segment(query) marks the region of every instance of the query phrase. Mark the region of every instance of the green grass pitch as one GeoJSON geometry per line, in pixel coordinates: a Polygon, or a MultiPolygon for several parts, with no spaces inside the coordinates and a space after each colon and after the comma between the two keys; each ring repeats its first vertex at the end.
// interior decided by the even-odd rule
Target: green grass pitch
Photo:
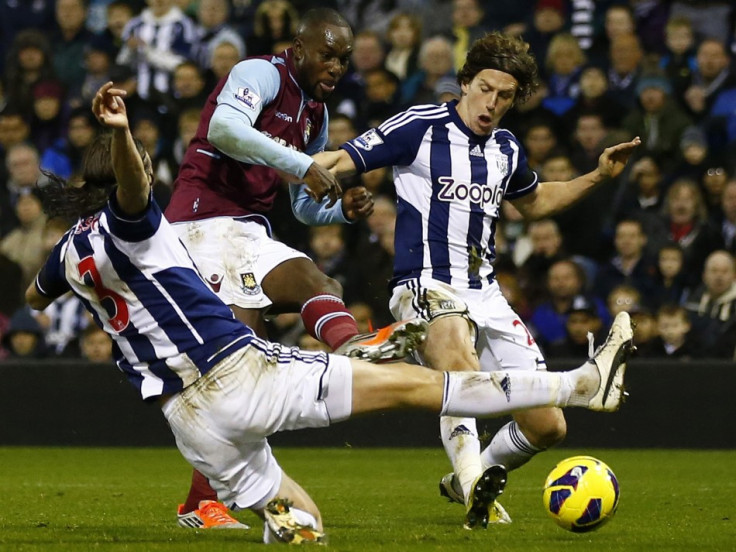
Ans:
{"type": "MultiPolygon", "coordinates": [[[[502,502],[514,520],[513,524],[470,532],[461,528],[463,508],[440,500],[436,483],[449,467],[443,452],[439,449],[316,449],[282,448],[275,451],[285,471],[302,484],[317,502],[324,517],[330,550],[343,551],[565,551],[736,551],[736,451],[558,449],[544,454],[511,475],[502,502]],[[567,533],[548,519],[541,502],[541,487],[546,475],[558,460],[577,454],[590,454],[607,462],[615,472],[622,488],[619,509],[613,520],[598,531],[585,534],[567,533]]],[[[199,531],[177,528],[174,517],[176,506],[186,495],[191,471],[174,449],[0,448],[0,551],[51,550],[118,550],[123,551],[196,550],[219,551],[261,549],[262,527],[249,511],[236,516],[254,527],[249,531],[199,531]]]]}

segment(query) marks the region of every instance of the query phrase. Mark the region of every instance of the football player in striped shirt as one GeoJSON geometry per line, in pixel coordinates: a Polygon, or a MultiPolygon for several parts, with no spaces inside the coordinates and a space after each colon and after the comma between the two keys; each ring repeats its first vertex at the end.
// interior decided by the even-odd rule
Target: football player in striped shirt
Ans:
{"type": "MultiPolygon", "coordinates": [[[[419,315],[429,322],[429,335],[419,354],[424,365],[459,370],[546,370],[545,360],[528,329],[505,300],[494,277],[494,236],[502,200],[509,200],[528,220],[546,217],[573,203],[594,187],[620,174],[640,138],[605,149],[596,170],[567,182],[539,182],[537,174],[528,167],[524,150],[517,138],[498,124],[513,104],[526,100],[537,85],[537,66],[524,41],[493,32],[474,43],[457,78],[463,92],[459,101],[412,107],[341,146],[339,151],[316,154],[314,159],[340,177],[392,165],[398,201],[395,240],[396,254],[390,308],[397,319],[419,315]]],[[[512,470],[527,462],[533,455],[563,440],[567,427],[560,409],[546,408],[517,413],[495,436],[481,455],[475,419],[443,417],[440,424],[442,439],[455,471],[441,480],[441,493],[456,502],[467,502],[474,484],[485,469],[499,463],[512,470]]],[[[489,504],[491,522],[510,522],[510,518],[497,503],[489,504]]]]}
{"type": "MultiPolygon", "coordinates": [[[[42,309],[63,293],[71,290],[86,306],[96,323],[113,338],[115,361],[144,399],[158,402],[184,457],[210,480],[222,501],[233,510],[249,508],[264,520],[264,542],[323,542],[324,536],[319,510],[306,492],[280,469],[266,438],[277,431],[326,426],[360,413],[410,407],[456,416],[493,416],[540,406],[579,406],[601,411],[615,411],[621,403],[626,356],[632,345],[632,329],[627,313],[620,314],[606,343],[591,361],[571,372],[501,371],[491,374],[437,371],[410,364],[377,365],[339,355],[303,351],[263,341],[237,319],[206,283],[151,195],[152,171],[150,157],[132,139],[123,99],[125,93],[108,83],[95,96],[92,108],[99,121],[113,131],[96,139],[85,158],[83,187],[67,187],[57,178],[45,192],[45,208],[52,214],[79,215],[77,222],[58,242],[25,297],[34,309],[42,309]]],[[[496,465],[475,483],[467,517],[483,525],[487,520],[487,504],[503,491],[506,471],[496,465]]],[[[415,332],[424,335],[427,323],[418,319],[415,332]]]]}

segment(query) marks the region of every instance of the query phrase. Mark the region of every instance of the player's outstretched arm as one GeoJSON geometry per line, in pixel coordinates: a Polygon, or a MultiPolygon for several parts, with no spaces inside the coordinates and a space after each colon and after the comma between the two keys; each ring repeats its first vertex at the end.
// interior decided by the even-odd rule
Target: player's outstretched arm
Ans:
{"type": "Polygon", "coordinates": [[[335,151],[324,151],[312,155],[312,159],[318,164],[328,170],[334,175],[339,178],[351,176],[355,174],[357,170],[355,164],[349,154],[343,148],[335,151]]]}
{"type": "Polygon", "coordinates": [[[641,144],[641,140],[637,137],[630,141],[606,148],[599,158],[599,166],[593,171],[566,182],[557,181],[540,182],[535,191],[511,202],[527,220],[543,218],[563,210],[578,201],[600,183],[620,175],[632,153],[641,144]]]}
{"type": "Polygon", "coordinates": [[[134,214],[141,213],[148,205],[150,189],[150,180],[145,170],[144,163],[138,151],[130,131],[126,108],[123,99],[126,94],[124,90],[112,88],[113,82],[108,82],[100,88],[93,99],[92,110],[98,120],[102,125],[112,129],[112,139],[111,152],[113,168],[118,185],[116,193],[119,206],[127,214],[134,214]]]}

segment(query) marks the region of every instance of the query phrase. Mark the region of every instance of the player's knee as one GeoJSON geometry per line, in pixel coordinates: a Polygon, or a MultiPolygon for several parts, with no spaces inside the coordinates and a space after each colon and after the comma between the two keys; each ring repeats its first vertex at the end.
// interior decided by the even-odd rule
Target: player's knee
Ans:
{"type": "Polygon", "coordinates": [[[522,431],[532,445],[538,448],[543,449],[554,447],[563,441],[566,436],[567,431],[567,427],[565,419],[561,412],[555,412],[555,414],[548,416],[543,419],[537,419],[534,424],[526,427],[522,427],[522,431]]]}

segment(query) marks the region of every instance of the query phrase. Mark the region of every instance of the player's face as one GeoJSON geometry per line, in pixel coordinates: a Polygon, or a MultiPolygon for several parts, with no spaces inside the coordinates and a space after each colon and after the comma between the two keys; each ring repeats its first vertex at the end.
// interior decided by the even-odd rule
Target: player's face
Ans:
{"type": "Polygon", "coordinates": [[[309,96],[318,101],[325,101],[333,92],[338,82],[346,72],[353,47],[353,37],[350,28],[330,25],[326,25],[313,34],[306,34],[295,39],[293,48],[298,74],[299,85],[309,96]]]}
{"type": "Polygon", "coordinates": [[[457,107],[458,113],[465,124],[477,135],[489,135],[498,124],[507,111],[512,107],[518,87],[518,81],[510,74],[493,69],[485,69],[477,74],[470,82],[461,85],[463,95],[457,107]]]}

